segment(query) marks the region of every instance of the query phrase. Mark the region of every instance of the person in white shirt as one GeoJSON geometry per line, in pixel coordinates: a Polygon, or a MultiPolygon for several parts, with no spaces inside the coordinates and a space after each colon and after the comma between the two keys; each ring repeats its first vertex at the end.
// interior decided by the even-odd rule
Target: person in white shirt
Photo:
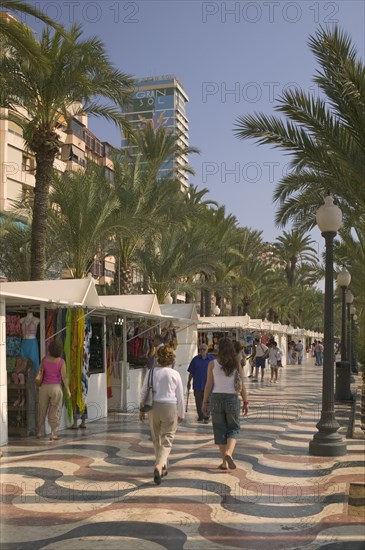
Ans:
{"type": "MultiPolygon", "coordinates": [[[[174,351],[167,345],[163,345],[157,351],[157,356],[158,366],[153,367],[153,401],[152,408],[148,413],[151,432],[155,453],[154,482],[159,485],[162,478],[167,475],[167,464],[176,432],[178,423],[183,421],[185,413],[183,387],[181,378],[179,373],[171,368],[175,358],[174,351]]],[[[148,375],[144,380],[140,396],[141,408],[146,396],[148,388],[148,375]]],[[[140,410],[139,419],[144,422],[145,417],[145,413],[140,410]]]]}
{"type": "Polygon", "coordinates": [[[277,383],[278,375],[278,367],[283,365],[282,364],[282,358],[283,354],[281,350],[277,347],[277,342],[273,341],[270,347],[269,352],[269,362],[271,370],[271,375],[270,382],[273,383],[277,383]]]}
{"type": "Polygon", "coordinates": [[[259,338],[255,338],[255,376],[253,379],[254,383],[258,381],[258,377],[259,369],[261,369],[261,381],[264,382],[264,375],[266,363],[266,358],[268,357],[268,353],[269,349],[266,345],[262,344],[259,338]]]}

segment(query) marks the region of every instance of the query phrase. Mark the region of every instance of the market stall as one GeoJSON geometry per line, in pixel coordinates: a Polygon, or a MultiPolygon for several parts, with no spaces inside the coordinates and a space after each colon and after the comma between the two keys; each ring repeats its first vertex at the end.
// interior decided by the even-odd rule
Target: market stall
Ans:
{"type": "MultiPolygon", "coordinates": [[[[59,429],[65,428],[72,420],[72,408],[77,402],[82,409],[84,401],[83,387],[81,381],[83,371],[87,369],[90,373],[87,398],[89,421],[107,416],[106,377],[105,366],[104,318],[96,313],[96,309],[100,304],[93,278],[79,280],[55,280],[0,283],[0,319],[1,325],[0,360],[0,382],[1,402],[8,404],[1,410],[1,435],[0,444],[7,444],[8,435],[24,436],[35,435],[37,419],[37,394],[34,389],[34,376],[39,366],[39,361],[46,353],[48,342],[56,336],[63,340],[69,378],[73,391],[72,401],[63,409],[59,429]],[[29,359],[23,380],[16,380],[14,374],[22,357],[29,359]],[[89,352],[85,362],[85,333],[89,334],[87,348],[89,352]],[[69,343],[69,357],[67,357],[67,339],[69,343]],[[15,398],[14,392],[18,392],[19,397],[15,398]],[[95,334],[91,336],[93,328],[95,334]]],[[[50,429],[46,424],[46,434],[50,429]]]]}

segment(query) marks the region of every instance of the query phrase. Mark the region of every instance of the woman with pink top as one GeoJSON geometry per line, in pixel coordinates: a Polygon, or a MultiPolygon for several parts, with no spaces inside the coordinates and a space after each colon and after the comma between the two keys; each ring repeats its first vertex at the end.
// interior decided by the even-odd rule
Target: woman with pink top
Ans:
{"type": "Polygon", "coordinates": [[[44,371],[43,380],[39,390],[38,427],[38,438],[43,437],[45,430],[45,419],[48,411],[48,419],[51,429],[50,441],[59,439],[56,432],[59,423],[63,400],[62,381],[66,390],[67,397],[70,398],[71,394],[68,384],[65,361],[61,358],[63,347],[60,341],[55,340],[50,343],[48,349],[48,355],[42,359],[41,364],[44,371]]]}

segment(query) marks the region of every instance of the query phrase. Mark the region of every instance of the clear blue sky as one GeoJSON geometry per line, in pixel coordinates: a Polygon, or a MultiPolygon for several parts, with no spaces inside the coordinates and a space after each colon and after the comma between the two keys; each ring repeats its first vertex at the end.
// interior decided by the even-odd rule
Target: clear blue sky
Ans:
{"type": "MultiPolygon", "coordinates": [[[[208,197],[226,206],[226,212],[236,215],[240,225],[262,230],[264,239],[272,242],[282,231],[274,226],[275,207],[272,201],[273,190],[290,160],[279,151],[256,145],[252,140],[238,141],[233,134],[233,126],[238,116],[250,112],[273,113],[274,99],[287,86],[296,86],[316,92],[312,80],[317,65],[307,45],[308,38],[320,26],[338,24],[351,35],[360,55],[364,57],[365,2],[361,0],[329,1],[282,1],[277,0],[208,2],[193,0],[176,1],[172,0],[159,1],[149,0],[124,1],[42,0],[32,3],[46,10],[48,15],[68,26],[73,22],[82,23],[86,35],[97,35],[103,40],[114,64],[124,71],[136,77],[173,74],[181,81],[189,97],[188,109],[190,144],[201,149],[201,156],[191,156],[190,161],[197,173],[189,180],[200,188],[206,187],[210,191],[208,197]]],[[[119,146],[120,140],[118,130],[104,122],[95,120],[90,123],[91,130],[101,139],[119,146]]],[[[319,230],[313,230],[313,237],[323,246],[319,230]]],[[[35,29],[41,28],[30,18],[26,21],[35,29]]]]}

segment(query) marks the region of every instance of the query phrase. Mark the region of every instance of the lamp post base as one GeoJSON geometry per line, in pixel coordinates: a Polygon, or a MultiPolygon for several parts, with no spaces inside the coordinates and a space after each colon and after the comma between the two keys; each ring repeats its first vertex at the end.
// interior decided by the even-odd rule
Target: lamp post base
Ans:
{"type": "Polygon", "coordinates": [[[347,452],[347,448],[346,444],[338,433],[319,432],[320,431],[314,435],[313,440],[309,442],[309,454],[313,456],[333,457],[338,456],[344,456],[347,452]]]}
{"type": "Polygon", "coordinates": [[[353,396],[351,392],[350,379],[350,363],[346,361],[340,361],[336,362],[336,369],[335,392],[335,401],[353,401],[353,396]]]}

